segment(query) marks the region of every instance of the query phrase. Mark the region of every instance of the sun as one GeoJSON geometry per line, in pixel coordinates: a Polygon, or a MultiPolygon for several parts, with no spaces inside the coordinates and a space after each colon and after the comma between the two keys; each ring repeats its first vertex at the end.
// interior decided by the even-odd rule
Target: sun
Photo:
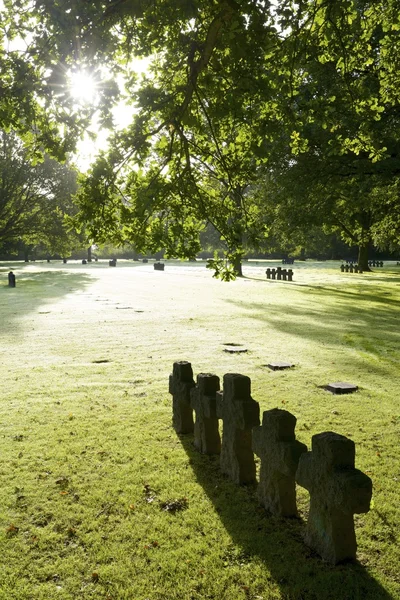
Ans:
{"type": "Polygon", "coordinates": [[[74,71],[69,74],[69,86],[70,94],[74,99],[83,104],[93,104],[95,101],[98,94],[98,89],[97,82],[91,74],[85,71],[74,71]]]}

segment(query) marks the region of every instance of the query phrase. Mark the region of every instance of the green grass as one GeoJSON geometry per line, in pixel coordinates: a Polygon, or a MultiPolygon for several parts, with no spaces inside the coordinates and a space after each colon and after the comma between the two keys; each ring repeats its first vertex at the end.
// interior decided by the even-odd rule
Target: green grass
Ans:
{"type": "Polygon", "coordinates": [[[400,411],[398,402],[400,351],[399,317],[400,270],[392,265],[364,275],[341,274],[337,263],[294,265],[294,283],[265,280],[265,262],[246,264],[244,278],[228,284],[214,280],[204,265],[167,262],[164,272],[154,272],[152,265],[120,261],[115,269],[107,264],[0,264],[0,346],[1,374],[0,439],[0,600],[106,599],[115,600],[285,599],[290,600],[380,600],[400,597],[399,502],[400,463],[399,456],[400,411]],[[355,516],[359,561],[335,567],[324,564],[302,541],[308,506],[308,493],[298,487],[299,520],[282,520],[271,516],[258,506],[254,487],[237,487],[219,473],[218,458],[201,456],[194,450],[191,436],[177,436],[171,426],[171,398],[168,393],[168,378],[175,360],[190,360],[195,374],[238,372],[252,377],[252,394],[263,410],[282,406],[297,416],[297,438],[309,446],[313,434],[331,430],[348,436],[356,442],[356,466],[373,478],[373,508],[368,514],[355,516]],[[321,387],[332,381],[348,381],[360,387],[355,395],[333,396],[321,387]],[[265,365],[272,360],[291,361],[297,366],[289,371],[270,371],[265,365]],[[235,355],[223,351],[224,343],[246,344],[248,353],[235,355]],[[7,288],[7,271],[14,269],[18,287],[7,288]],[[163,506],[179,508],[175,512],[163,510],[163,506]]]}

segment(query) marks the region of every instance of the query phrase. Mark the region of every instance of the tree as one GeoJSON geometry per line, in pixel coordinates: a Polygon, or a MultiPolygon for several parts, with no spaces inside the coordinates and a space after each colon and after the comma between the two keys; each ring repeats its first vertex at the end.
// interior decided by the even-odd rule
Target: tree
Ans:
{"type": "MultiPolygon", "coordinates": [[[[158,246],[162,243],[177,255],[188,256],[197,248],[198,226],[216,206],[215,216],[221,216],[229,200],[234,217],[226,219],[234,255],[240,256],[247,215],[234,211],[247,197],[248,186],[253,183],[260,163],[269,162],[272,172],[284,145],[295,163],[301,163],[303,153],[320,163],[332,159],[337,165],[345,155],[351,168],[365,162],[364,177],[350,173],[339,188],[352,191],[345,212],[351,213],[359,184],[372,203],[379,203],[379,188],[385,196],[388,182],[381,175],[392,154],[383,129],[376,123],[397,124],[399,101],[399,18],[397,0],[372,3],[366,0],[310,0],[300,3],[285,0],[276,6],[262,0],[241,2],[230,0],[180,2],[165,0],[156,3],[145,0],[104,0],[100,3],[83,3],[76,0],[38,0],[33,11],[28,0],[6,1],[4,20],[7,37],[30,34],[28,51],[22,55],[3,52],[1,60],[14,74],[5,90],[5,121],[14,120],[22,130],[25,114],[31,124],[33,107],[40,118],[45,105],[48,120],[38,137],[47,148],[57,137],[53,150],[62,153],[58,123],[68,124],[63,144],[72,144],[72,135],[83,123],[83,118],[62,91],[67,71],[84,66],[93,70],[103,65],[115,75],[125,73],[126,93],[138,107],[132,122],[123,134],[114,138],[109,156],[102,156],[90,174],[82,201],[81,216],[99,236],[108,227],[118,239],[134,234],[139,245],[158,246]],[[138,83],[132,72],[132,56],[154,55],[150,77],[138,83]],[[28,104],[21,102],[23,109],[17,116],[13,101],[21,91],[12,86],[26,69],[28,104]],[[241,149],[238,177],[226,152],[231,142],[241,149]],[[328,134],[325,145],[312,146],[325,130],[328,134]],[[232,174],[228,189],[223,185],[229,175],[223,160],[232,174]],[[234,140],[226,145],[226,136],[236,131],[234,140]],[[242,131],[252,141],[242,145],[242,131]],[[218,190],[214,199],[208,192],[218,190]],[[251,177],[245,176],[250,166],[251,177]]],[[[106,84],[100,109],[104,123],[109,124],[109,105],[114,96],[106,84]]],[[[321,199],[313,193],[306,196],[311,215],[317,213],[321,199]]],[[[251,231],[261,230],[258,214],[251,231]]],[[[286,176],[297,171],[286,169],[286,176]]],[[[332,196],[331,207],[338,203],[332,196]]],[[[391,233],[386,223],[386,237],[391,233]]]]}
{"type": "Polygon", "coordinates": [[[34,246],[40,244],[51,254],[56,252],[65,255],[76,242],[76,237],[67,231],[64,216],[76,212],[72,200],[73,194],[77,191],[76,172],[68,167],[46,157],[43,162],[33,164],[20,139],[15,134],[0,132],[0,247],[8,243],[18,244],[21,240],[27,245],[34,246]]]}
{"type": "Polygon", "coordinates": [[[292,109],[297,121],[293,130],[283,127],[281,137],[285,144],[275,144],[270,153],[269,189],[266,194],[272,207],[279,215],[278,224],[282,230],[307,229],[313,226],[324,226],[327,231],[339,232],[346,242],[359,246],[359,263],[364,270],[368,270],[368,249],[373,242],[381,246],[397,244],[398,229],[392,226],[397,215],[395,193],[400,172],[400,113],[397,95],[382,87],[382,79],[387,83],[387,72],[393,68],[387,62],[388,54],[393,57],[392,50],[388,50],[389,40],[396,42],[399,16],[391,13],[392,22],[378,13],[366,2],[354,2],[327,4],[314,2],[314,14],[298,11],[298,36],[292,40],[292,53],[298,66],[294,73],[297,81],[293,96],[292,109]],[[306,19],[312,17],[309,25],[305,27],[306,19]]]}

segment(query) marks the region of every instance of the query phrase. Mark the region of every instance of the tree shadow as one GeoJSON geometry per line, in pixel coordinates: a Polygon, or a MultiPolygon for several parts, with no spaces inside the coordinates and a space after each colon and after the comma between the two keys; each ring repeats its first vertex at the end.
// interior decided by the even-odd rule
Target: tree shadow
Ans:
{"type": "MultiPolygon", "coordinates": [[[[367,367],[378,373],[386,374],[388,370],[385,366],[386,362],[395,359],[389,349],[394,351],[400,347],[400,333],[398,328],[399,314],[399,301],[391,296],[387,289],[369,291],[364,288],[360,291],[315,285],[296,286],[297,301],[283,305],[269,303],[237,301],[233,298],[228,298],[224,301],[239,308],[242,312],[246,311],[246,317],[260,322],[260,326],[266,326],[270,332],[272,330],[295,337],[320,343],[331,347],[338,346],[344,349],[358,350],[364,357],[351,356],[352,363],[359,361],[363,362],[366,354],[375,361],[367,367]]],[[[340,360],[336,354],[335,361],[340,360]]]]}
{"type": "MultiPolygon", "coordinates": [[[[271,579],[280,587],[283,599],[292,600],[393,600],[392,596],[373,578],[359,561],[348,562],[334,567],[325,563],[310,549],[303,542],[305,523],[300,519],[286,519],[275,517],[267,513],[258,503],[255,486],[237,486],[222,474],[219,467],[219,457],[202,455],[193,447],[193,435],[178,435],[182,445],[188,456],[190,464],[198,481],[213,504],[223,525],[233,540],[232,547],[227,548],[222,558],[226,567],[246,564],[260,559],[270,574],[271,579]]],[[[268,590],[261,590],[257,591],[261,596],[268,590]]]]}
{"type": "Polygon", "coordinates": [[[8,273],[13,268],[7,265],[6,269],[0,267],[0,309],[2,316],[0,323],[0,333],[10,333],[17,331],[24,318],[28,314],[37,312],[39,308],[45,308],[47,304],[51,303],[75,291],[84,290],[94,279],[86,273],[79,273],[72,271],[58,271],[54,270],[34,272],[20,270],[16,271],[16,288],[8,288],[8,273]]]}

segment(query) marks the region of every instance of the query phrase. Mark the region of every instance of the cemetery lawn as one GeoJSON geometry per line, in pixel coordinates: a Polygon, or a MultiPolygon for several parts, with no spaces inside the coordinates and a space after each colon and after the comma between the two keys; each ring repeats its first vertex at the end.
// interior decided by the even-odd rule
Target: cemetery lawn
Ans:
{"type": "Polygon", "coordinates": [[[339,264],[294,264],[294,283],[265,280],[265,263],[245,264],[245,277],[229,284],[215,280],[203,264],[166,262],[165,272],[153,271],[153,265],[120,261],[114,269],[106,263],[0,264],[0,335],[1,381],[0,426],[0,600],[204,600],[273,600],[386,600],[400,598],[400,460],[399,455],[400,269],[391,264],[364,275],[340,273],[339,264]],[[192,435],[178,436],[171,427],[171,398],[168,392],[168,378],[175,360],[190,360],[195,374],[239,372],[252,378],[252,397],[260,403],[261,411],[280,406],[297,416],[296,437],[310,448],[312,434],[330,430],[350,437],[356,444],[356,465],[374,481],[372,511],[355,517],[358,562],[334,567],[324,564],[302,541],[308,506],[308,492],[298,487],[299,519],[278,519],[260,509],[253,486],[237,487],[219,472],[218,458],[203,456],[194,451],[192,435]],[[323,389],[326,384],[341,381],[356,384],[360,389],[353,395],[334,395],[323,389]],[[273,371],[264,366],[271,361],[288,361],[296,366],[289,370],[273,371]],[[225,344],[244,344],[248,352],[235,354],[224,352],[225,344]],[[17,288],[7,287],[7,274],[11,267],[17,277],[17,288]]]}

